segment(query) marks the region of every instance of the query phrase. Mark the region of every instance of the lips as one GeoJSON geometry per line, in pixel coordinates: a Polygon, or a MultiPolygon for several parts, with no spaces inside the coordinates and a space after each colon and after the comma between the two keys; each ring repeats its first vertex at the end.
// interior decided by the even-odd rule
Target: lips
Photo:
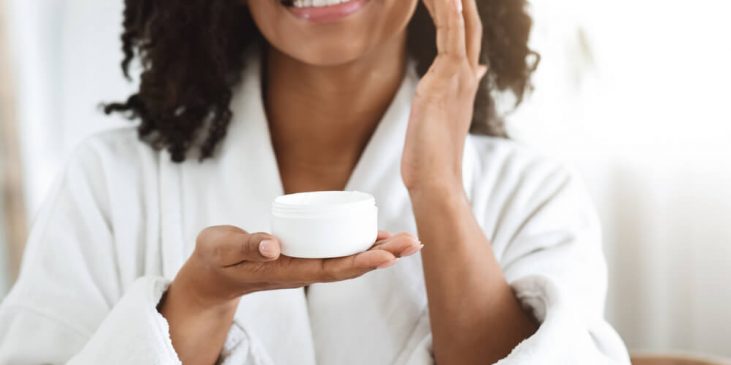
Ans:
{"type": "Polygon", "coordinates": [[[361,10],[370,0],[279,0],[293,14],[298,18],[317,23],[328,23],[338,21],[361,10]]]}
{"type": "Polygon", "coordinates": [[[303,8],[316,7],[324,7],[333,6],[344,3],[350,2],[352,0],[281,0],[282,4],[289,7],[303,8]]]}

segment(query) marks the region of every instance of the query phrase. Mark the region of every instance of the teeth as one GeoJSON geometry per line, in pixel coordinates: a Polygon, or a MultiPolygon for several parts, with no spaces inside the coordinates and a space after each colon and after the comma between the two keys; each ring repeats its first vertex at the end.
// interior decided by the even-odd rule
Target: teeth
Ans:
{"type": "Polygon", "coordinates": [[[317,7],[322,7],[331,6],[352,1],[350,0],[294,0],[291,5],[298,8],[317,7]]]}

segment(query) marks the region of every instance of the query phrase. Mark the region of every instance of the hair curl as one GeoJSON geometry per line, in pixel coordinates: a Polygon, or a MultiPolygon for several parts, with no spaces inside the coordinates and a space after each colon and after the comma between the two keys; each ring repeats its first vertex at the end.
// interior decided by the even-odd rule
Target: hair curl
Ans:
{"type": "MultiPolygon", "coordinates": [[[[200,160],[213,156],[216,147],[224,137],[232,116],[230,105],[234,86],[239,82],[246,48],[254,42],[263,42],[263,38],[251,18],[246,5],[239,0],[125,0],[123,19],[122,48],[124,55],[121,65],[125,78],[130,79],[130,64],[137,56],[142,66],[139,89],[125,101],[103,105],[105,114],[125,113],[130,120],[139,119],[138,133],[141,139],[147,141],[156,149],[168,149],[174,162],[183,162],[191,148],[199,148],[200,160]]],[[[490,66],[487,77],[483,79],[476,98],[471,133],[506,137],[502,119],[497,113],[493,91],[507,91],[516,96],[516,107],[530,87],[529,79],[538,62],[538,55],[527,47],[532,21],[526,10],[526,0],[477,0],[484,31],[481,62],[490,66]]],[[[425,7],[420,3],[408,27],[408,45],[410,56],[416,60],[417,73],[423,77],[436,55],[434,25],[425,7]]]]}

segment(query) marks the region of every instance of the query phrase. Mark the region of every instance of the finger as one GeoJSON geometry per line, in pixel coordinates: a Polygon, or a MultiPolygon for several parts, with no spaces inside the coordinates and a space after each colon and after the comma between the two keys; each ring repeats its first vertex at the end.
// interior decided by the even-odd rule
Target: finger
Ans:
{"type": "Polygon", "coordinates": [[[248,247],[252,250],[251,254],[257,258],[257,259],[249,261],[256,261],[261,258],[265,261],[269,261],[277,259],[281,253],[281,246],[279,240],[275,237],[266,233],[258,233],[250,236],[250,240],[253,241],[248,247]],[[258,250],[258,255],[252,252],[254,248],[258,250]]]}
{"type": "Polygon", "coordinates": [[[422,1],[430,15],[431,15],[433,19],[435,17],[434,12],[434,6],[433,4],[434,0],[424,0],[422,1]]]}
{"type": "Polygon", "coordinates": [[[483,32],[482,24],[476,0],[462,0],[464,7],[464,13],[466,41],[467,57],[474,71],[479,65],[482,46],[483,32]]]}
{"type": "Polygon", "coordinates": [[[230,255],[228,262],[232,265],[238,264],[244,261],[257,262],[266,262],[275,260],[280,256],[281,248],[279,241],[273,235],[266,233],[253,233],[242,237],[238,247],[238,252],[236,252],[237,247],[233,246],[230,248],[231,252],[225,252],[230,255]]]}
{"type": "Polygon", "coordinates": [[[462,0],[433,0],[434,10],[434,19],[437,31],[437,49],[439,55],[457,59],[464,58],[466,54],[465,33],[465,23],[461,8],[462,0]]]}
{"type": "Polygon", "coordinates": [[[377,237],[376,240],[377,241],[376,244],[378,244],[378,242],[386,239],[392,236],[393,235],[389,232],[380,230],[382,231],[378,231],[377,237]]]}
{"type": "Polygon", "coordinates": [[[397,257],[403,257],[410,256],[418,252],[423,246],[419,240],[414,235],[407,233],[399,233],[383,241],[374,248],[375,249],[388,251],[397,257]]]}
{"type": "Polygon", "coordinates": [[[330,282],[339,281],[355,278],[375,269],[388,266],[397,259],[392,253],[382,250],[373,250],[346,257],[327,259],[300,259],[283,256],[275,262],[266,265],[267,275],[268,280],[272,280],[281,283],[289,283],[293,282],[306,283],[330,282]]]}
{"type": "Polygon", "coordinates": [[[436,95],[446,90],[454,80],[454,76],[460,72],[465,65],[468,65],[466,53],[464,19],[462,14],[457,8],[458,0],[430,0],[431,14],[437,30],[437,45],[438,55],[426,75],[421,81],[416,91],[417,96],[436,95]]]}
{"type": "Polygon", "coordinates": [[[241,229],[231,226],[218,226],[205,229],[198,237],[196,251],[218,265],[224,267],[238,264],[245,261],[264,262],[275,260],[280,256],[280,245],[277,239],[269,233],[255,233],[251,234],[241,229]]]}
{"type": "Polygon", "coordinates": [[[395,263],[398,259],[394,254],[385,250],[375,249],[347,257],[324,260],[322,267],[323,271],[319,281],[324,282],[345,280],[354,278],[376,269],[389,267],[395,263]]]}

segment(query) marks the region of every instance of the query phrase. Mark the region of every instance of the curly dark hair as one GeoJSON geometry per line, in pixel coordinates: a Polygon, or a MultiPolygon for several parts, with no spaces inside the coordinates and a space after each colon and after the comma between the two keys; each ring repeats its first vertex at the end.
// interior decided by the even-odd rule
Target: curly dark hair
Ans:
{"type": "MultiPolygon", "coordinates": [[[[246,48],[254,42],[264,42],[245,5],[239,0],[125,0],[122,40],[124,56],[121,64],[124,75],[130,80],[130,63],[138,56],[142,69],[139,90],[125,101],[104,105],[104,113],[109,114],[117,112],[125,113],[129,119],[140,119],[138,130],[141,139],[147,141],[156,149],[168,149],[174,162],[183,162],[191,148],[198,148],[201,160],[212,156],[218,144],[224,137],[232,116],[230,105],[234,86],[239,82],[246,48]]],[[[511,92],[516,98],[516,107],[522,100],[524,95],[530,88],[529,80],[538,63],[538,55],[527,46],[532,22],[527,10],[526,0],[477,0],[484,31],[481,62],[490,66],[488,77],[483,79],[476,98],[471,129],[472,133],[506,137],[502,119],[496,111],[494,92],[511,92]]],[[[408,47],[410,55],[416,61],[417,73],[423,77],[436,55],[434,24],[425,7],[420,3],[408,27],[408,47]]]]}

